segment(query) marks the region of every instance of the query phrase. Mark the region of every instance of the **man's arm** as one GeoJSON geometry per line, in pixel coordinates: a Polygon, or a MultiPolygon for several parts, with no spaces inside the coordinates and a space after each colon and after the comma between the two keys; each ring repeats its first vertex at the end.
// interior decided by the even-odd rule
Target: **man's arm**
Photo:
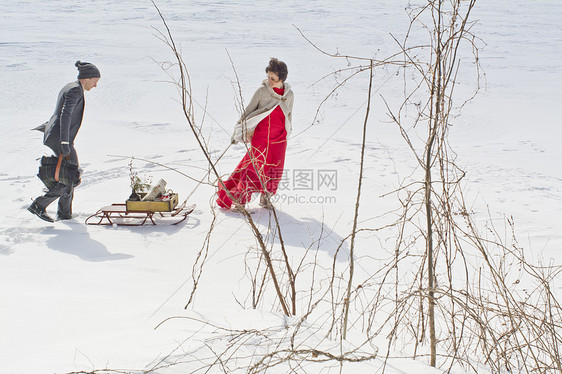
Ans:
{"type": "Polygon", "coordinates": [[[67,156],[70,152],[70,127],[72,115],[82,95],[81,87],[77,86],[69,90],[65,95],[63,106],[61,111],[60,122],[60,137],[61,147],[63,155],[67,156]]]}

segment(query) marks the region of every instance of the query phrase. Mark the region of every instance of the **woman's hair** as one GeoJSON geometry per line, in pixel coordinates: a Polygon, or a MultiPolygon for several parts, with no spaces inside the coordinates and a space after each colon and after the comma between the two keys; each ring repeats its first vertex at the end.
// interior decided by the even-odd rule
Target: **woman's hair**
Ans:
{"type": "Polygon", "coordinates": [[[282,61],[280,61],[276,58],[271,58],[268,65],[265,70],[267,74],[267,72],[274,72],[283,83],[286,80],[288,73],[287,65],[282,61]]]}

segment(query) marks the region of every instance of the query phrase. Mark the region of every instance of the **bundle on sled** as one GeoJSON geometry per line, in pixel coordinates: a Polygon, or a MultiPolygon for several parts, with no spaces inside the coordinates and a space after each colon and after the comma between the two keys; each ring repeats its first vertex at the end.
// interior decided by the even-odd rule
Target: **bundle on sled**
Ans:
{"type": "Polygon", "coordinates": [[[188,215],[195,209],[195,204],[186,206],[187,200],[178,206],[178,194],[170,190],[166,191],[166,182],[162,179],[155,185],[150,187],[147,193],[141,192],[137,192],[134,188],[130,197],[123,203],[115,203],[101,208],[94,214],[87,218],[85,223],[89,225],[107,225],[140,226],[147,224],[155,225],[162,223],[176,225],[186,220],[188,215]]]}

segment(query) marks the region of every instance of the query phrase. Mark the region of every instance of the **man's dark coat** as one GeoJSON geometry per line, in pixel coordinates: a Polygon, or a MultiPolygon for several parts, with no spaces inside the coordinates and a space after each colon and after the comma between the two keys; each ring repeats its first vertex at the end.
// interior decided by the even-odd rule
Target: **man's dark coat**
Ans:
{"type": "Polygon", "coordinates": [[[43,131],[44,135],[43,143],[49,147],[58,155],[62,153],[61,142],[67,142],[72,150],[71,155],[71,159],[75,158],[76,153],[73,146],[74,140],[80,128],[84,111],[84,91],[79,81],[75,81],[66,85],[59,93],[55,110],[50,120],[36,128],[36,130],[43,131]]]}

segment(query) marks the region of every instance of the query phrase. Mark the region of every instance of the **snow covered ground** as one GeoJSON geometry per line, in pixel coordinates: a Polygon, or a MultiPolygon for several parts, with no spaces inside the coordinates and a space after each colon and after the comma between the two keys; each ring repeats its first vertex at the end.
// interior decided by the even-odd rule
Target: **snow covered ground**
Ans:
{"type": "MultiPolygon", "coordinates": [[[[169,165],[199,180],[205,173],[205,162],[182,115],[177,91],[160,63],[173,60],[169,48],[155,36],[163,25],[150,1],[27,1],[5,0],[0,3],[0,115],[2,122],[0,177],[2,213],[0,220],[0,373],[62,373],[100,369],[140,370],[151,367],[179,347],[172,357],[202,349],[201,336],[212,336],[201,323],[174,319],[154,328],[171,316],[187,316],[232,329],[283,325],[284,318],[266,302],[257,311],[247,307],[248,283],[243,271],[247,248],[255,244],[247,224],[238,214],[218,212],[206,263],[194,304],[184,311],[192,287],[192,267],[212,221],[213,186],[201,185],[189,201],[198,207],[184,225],[131,228],[86,226],[83,221],[103,205],[124,201],[129,193],[129,159],[117,156],[134,156],[169,165]],[[46,224],[25,211],[31,200],[41,193],[42,185],[36,176],[39,156],[49,151],[41,145],[41,134],[29,130],[50,118],[59,89],[76,78],[75,60],[94,62],[103,74],[99,86],[86,94],[86,112],[76,145],[84,172],[82,185],[76,190],[73,221],[46,224]]],[[[285,60],[295,95],[293,134],[289,142],[286,165],[289,178],[276,203],[286,243],[296,259],[321,236],[316,262],[329,267],[339,242],[350,233],[359,160],[360,133],[366,101],[366,78],[353,81],[321,109],[317,124],[312,125],[319,104],[334,86],[334,79],[313,83],[347,63],[324,56],[302,38],[295,26],[323,49],[344,54],[381,58],[396,49],[389,34],[404,35],[407,1],[207,1],[158,1],[190,70],[198,119],[204,118],[203,131],[215,156],[226,148],[237,114],[235,80],[238,75],[246,103],[263,78],[269,56],[285,60]],[[317,183],[325,173],[333,173],[338,185],[317,183]],[[302,174],[313,176],[314,184],[305,184],[302,174]]],[[[486,74],[482,93],[466,106],[451,130],[451,142],[466,173],[465,190],[477,213],[487,204],[494,219],[513,215],[519,240],[528,257],[559,264],[562,245],[562,126],[560,107],[562,100],[562,5],[558,0],[515,1],[490,0],[479,3],[472,17],[480,21],[473,31],[484,41],[479,58],[486,74]]],[[[367,148],[366,183],[361,209],[364,223],[389,211],[394,205],[378,196],[393,190],[413,160],[395,128],[387,123],[384,104],[378,95],[392,95],[391,84],[395,70],[377,71],[367,148]]],[[[196,186],[192,180],[152,164],[137,160],[133,164],[138,173],[168,180],[168,186],[185,198],[196,186]]],[[[438,373],[423,360],[391,359],[386,373],[438,373]]],[[[243,155],[242,147],[232,147],[218,166],[227,175],[243,155]]],[[[381,368],[381,359],[348,368],[343,372],[358,373],[381,368]]],[[[253,215],[262,229],[268,225],[269,215],[252,202],[253,215]]],[[[190,365],[170,367],[167,372],[189,372],[190,365]]],[[[551,288],[562,294],[562,282],[558,278],[551,288]]],[[[346,244],[336,261],[346,261],[346,244]]],[[[308,368],[309,372],[329,372],[320,366],[308,368]]],[[[468,72],[461,80],[471,82],[468,72]]],[[[54,203],[48,213],[56,215],[54,203]]]]}

